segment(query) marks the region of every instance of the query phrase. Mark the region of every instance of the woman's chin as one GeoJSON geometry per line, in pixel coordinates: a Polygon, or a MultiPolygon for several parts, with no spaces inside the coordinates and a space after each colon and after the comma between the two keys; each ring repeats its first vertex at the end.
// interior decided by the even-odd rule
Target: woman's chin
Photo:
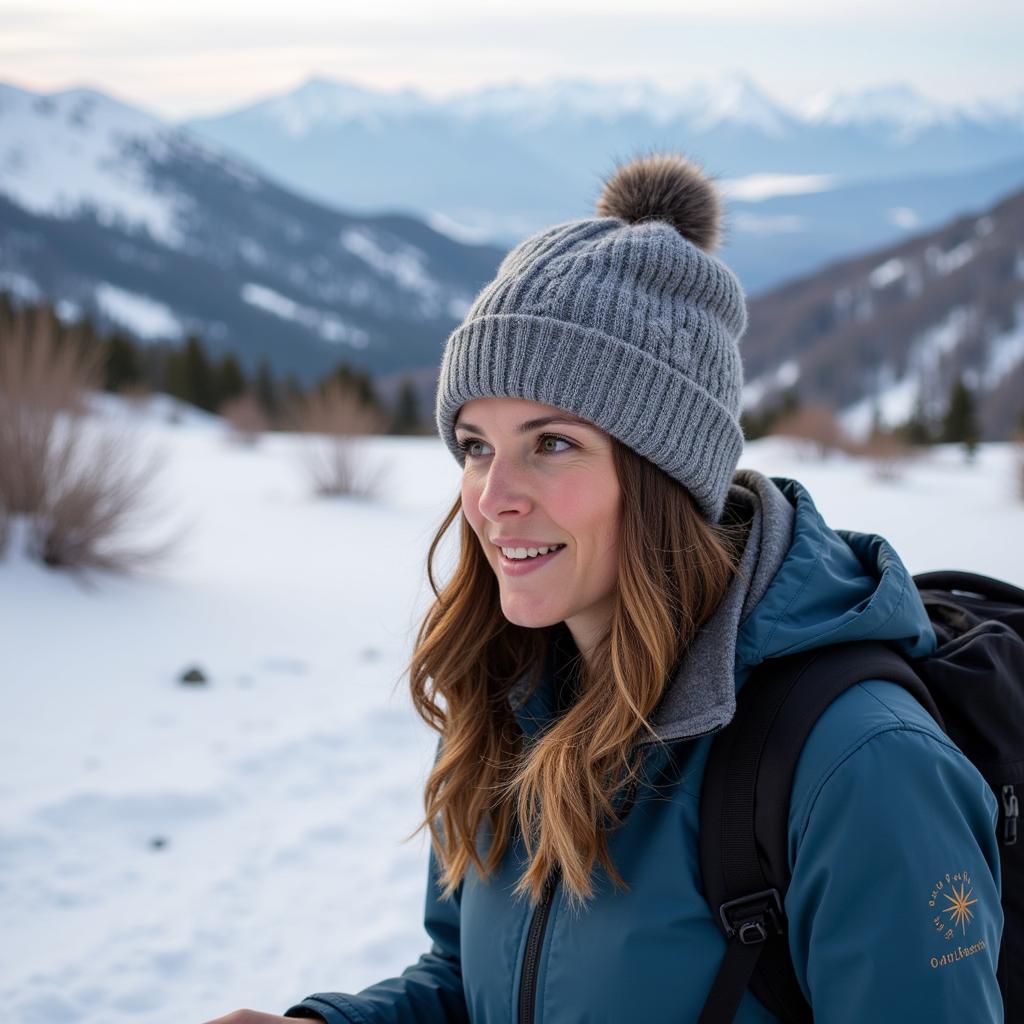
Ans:
{"type": "Polygon", "coordinates": [[[510,600],[502,599],[502,611],[508,621],[524,628],[543,628],[565,620],[565,613],[558,610],[543,600],[530,600],[526,595],[518,596],[510,600]]]}

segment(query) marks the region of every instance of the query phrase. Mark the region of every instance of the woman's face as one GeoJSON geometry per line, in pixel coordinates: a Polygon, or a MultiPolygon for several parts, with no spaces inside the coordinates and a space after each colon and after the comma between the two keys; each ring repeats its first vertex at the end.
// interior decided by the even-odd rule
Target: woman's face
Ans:
{"type": "Polygon", "coordinates": [[[525,627],[542,628],[564,620],[582,654],[590,650],[609,623],[617,574],[621,492],[614,469],[611,437],[602,430],[556,407],[517,398],[493,397],[472,400],[461,407],[455,426],[457,439],[467,447],[461,490],[463,511],[498,579],[503,612],[509,621],[525,627]],[[514,542],[503,546],[525,547],[518,540],[566,546],[534,562],[508,562],[495,542],[514,542]],[[567,417],[578,422],[532,423],[550,417],[567,417]]]}

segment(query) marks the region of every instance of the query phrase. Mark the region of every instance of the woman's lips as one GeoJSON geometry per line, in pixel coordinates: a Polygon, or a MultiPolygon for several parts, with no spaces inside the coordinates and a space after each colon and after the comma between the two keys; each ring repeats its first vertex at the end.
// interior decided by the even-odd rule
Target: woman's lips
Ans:
{"type": "Polygon", "coordinates": [[[522,576],[538,569],[549,563],[554,558],[566,548],[562,547],[543,555],[524,559],[509,559],[498,548],[498,559],[504,574],[510,576],[522,576]]]}

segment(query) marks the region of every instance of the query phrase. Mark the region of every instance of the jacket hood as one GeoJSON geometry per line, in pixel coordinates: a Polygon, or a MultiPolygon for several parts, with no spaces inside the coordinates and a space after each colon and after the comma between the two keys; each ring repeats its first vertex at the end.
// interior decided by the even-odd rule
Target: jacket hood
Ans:
{"type": "MultiPolygon", "coordinates": [[[[665,741],[701,736],[728,724],[736,710],[736,694],[754,667],[765,660],[829,644],[868,639],[885,641],[907,657],[919,657],[936,649],[936,638],[911,576],[892,547],[882,536],[833,529],[825,523],[806,489],[797,481],[742,468],[733,475],[723,520],[744,524],[747,536],[738,569],[722,601],[694,638],[650,720],[658,739],[665,741]]],[[[564,628],[555,632],[547,669],[537,690],[515,709],[525,732],[534,733],[572,697],[566,691],[565,658],[576,650],[564,628]]]]}
{"type": "Polygon", "coordinates": [[[727,504],[738,518],[749,519],[750,529],[738,571],[718,609],[702,627],[652,718],[655,731],[663,741],[699,735],[727,724],[735,713],[737,691],[755,666],[768,659],[834,643],[871,639],[885,641],[907,657],[918,657],[936,649],[936,638],[913,579],[890,544],[880,535],[833,530],[823,519],[807,490],[798,481],[745,469],[735,473],[727,504]]]}

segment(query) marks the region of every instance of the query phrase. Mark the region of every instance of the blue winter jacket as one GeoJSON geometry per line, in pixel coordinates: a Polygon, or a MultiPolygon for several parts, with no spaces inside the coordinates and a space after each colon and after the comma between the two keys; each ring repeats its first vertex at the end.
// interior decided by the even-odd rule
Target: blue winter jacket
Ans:
{"type": "MultiPolygon", "coordinates": [[[[741,469],[730,488],[729,506],[751,523],[740,570],[717,611],[702,628],[653,716],[660,742],[647,743],[643,785],[624,822],[609,838],[609,851],[630,889],[616,891],[601,866],[595,867],[595,898],[581,915],[571,913],[557,884],[546,912],[509,895],[524,863],[521,845],[510,847],[497,875],[484,882],[471,868],[451,901],[438,899],[435,860],[430,859],[425,918],[430,950],[400,975],[353,994],[317,993],[288,1009],[287,1016],[322,1018],[330,1024],[437,1024],[441,1022],[571,1024],[696,1022],[726,947],[703,895],[698,859],[698,809],[703,769],[713,735],[734,715],[736,690],[763,660],[829,643],[875,637],[916,656],[932,652],[937,641],[912,581],[896,553],[882,537],[830,529],[799,482],[741,469]]],[[[811,733],[797,767],[788,822],[791,883],[785,901],[795,974],[819,1024],[909,1022],[986,1024],[1003,1020],[996,970],[1002,923],[995,798],[978,772],[906,690],[879,679],[856,686],[832,703],[811,733]]],[[[514,707],[528,737],[561,711],[551,660],[541,686],[514,707]]],[[[737,1013],[737,1024],[776,1021],[748,991],[737,1013]]]]}

